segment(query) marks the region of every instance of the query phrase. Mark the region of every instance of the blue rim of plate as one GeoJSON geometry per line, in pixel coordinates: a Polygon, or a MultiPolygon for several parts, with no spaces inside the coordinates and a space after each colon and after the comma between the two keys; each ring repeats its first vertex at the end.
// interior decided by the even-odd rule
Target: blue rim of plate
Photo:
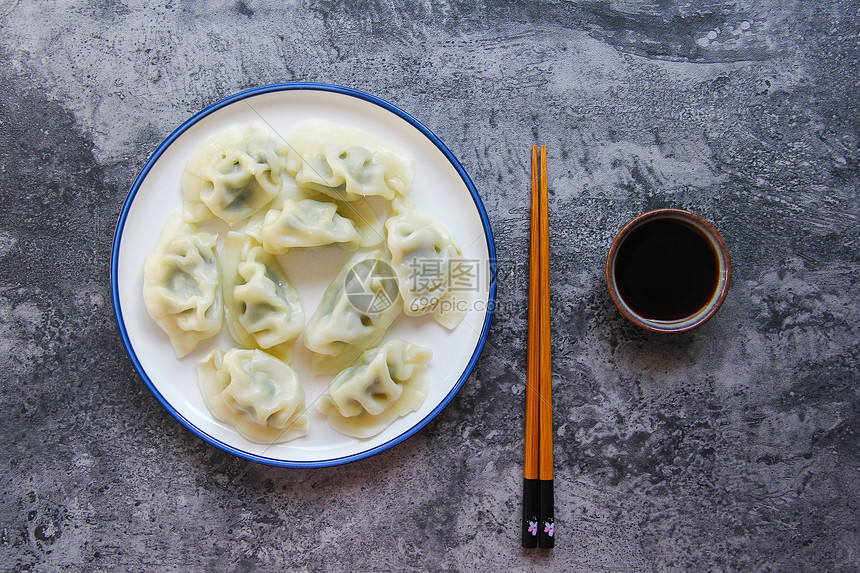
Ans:
{"type": "Polygon", "coordinates": [[[186,428],[208,443],[226,452],[247,460],[280,467],[328,467],[365,459],[401,443],[422,429],[448,405],[459,391],[473,370],[486,342],[495,308],[496,296],[496,259],[493,235],[486,210],[471,179],[455,156],[435,134],[414,117],[398,107],[376,96],[351,88],[331,84],[308,82],[292,82],[258,87],[239,92],[208,106],[184,122],[163,141],[149,159],[136,179],[124,204],[118,219],[113,244],[111,260],[111,288],[114,312],[124,346],[137,372],[159,403],[186,428]],[[384,443],[359,453],[329,459],[306,461],[282,460],[249,453],[221,441],[203,431],[177,411],[158,391],[142,366],[130,341],[123,317],[118,294],[118,273],[119,251],[126,218],[139,188],[155,163],[169,146],[183,133],[203,118],[228,105],[250,97],[273,92],[303,90],[332,92],[368,101],[404,119],[432,142],[445,156],[456,170],[468,188],[481,219],[488,247],[490,278],[488,308],[483,327],[476,347],[465,369],[456,384],[440,403],[421,420],[404,432],[384,443]]]}

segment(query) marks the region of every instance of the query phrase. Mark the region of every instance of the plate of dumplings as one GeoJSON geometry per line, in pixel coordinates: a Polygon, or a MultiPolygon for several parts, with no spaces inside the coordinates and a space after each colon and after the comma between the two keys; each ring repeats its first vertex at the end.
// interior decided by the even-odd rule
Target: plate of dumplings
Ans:
{"type": "Polygon", "coordinates": [[[255,88],[221,100],[188,119],[158,147],[134,183],[118,220],[112,255],[111,276],[114,309],[123,343],[139,375],[161,404],[189,430],[214,446],[246,459],[277,466],[318,467],[357,461],[396,445],[426,426],[454,397],[470,375],[486,340],[495,302],[495,254],[491,227],[479,195],[465,170],[443,142],[411,115],[371,94],[328,84],[292,83],[255,88]]]}

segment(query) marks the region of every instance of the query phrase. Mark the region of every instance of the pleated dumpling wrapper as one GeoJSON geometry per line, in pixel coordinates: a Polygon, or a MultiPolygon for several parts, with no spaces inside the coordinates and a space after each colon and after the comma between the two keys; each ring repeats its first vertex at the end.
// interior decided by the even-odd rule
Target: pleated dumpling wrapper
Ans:
{"type": "Polygon", "coordinates": [[[393,202],[392,215],[386,222],[386,246],[391,257],[391,264],[397,275],[400,294],[403,300],[403,311],[409,316],[418,316],[431,313],[436,321],[449,329],[455,328],[463,319],[468,309],[472,291],[477,288],[477,262],[465,260],[449,231],[431,215],[414,207],[406,200],[398,199],[393,202]]]}
{"type": "Polygon", "coordinates": [[[273,201],[269,209],[260,211],[250,219],[245,232],[259,241],[268,253],[283,255],[296,248],[319,248],[335,245],[347,250],[376,246],[382,243],[384,235],[383,220],[369,204],[367,200],[361,199],[349,202],[336,200],[314,191],[287,190],[273,201]]]}
{"type": "Polygon", "coordinates": [[[153,251],[145,260],[143,295],[146,308],[149,314],[168,335],[176,355],[181,358],[193,351],[201,341],[217,335],[223,325],[223,309],[218,262],[215,252],[217,240],[216,235],[199,230],[196,226],[188,222],[178,213],[173,213],[169,217],[153,251]]]}
{"type": "Polygon", "coordinates": [[[283,139],[266,126],[258,123],[231,127],[209,138],[193,153],[186,166],[182,179],[182,185],[185,215],[193,223],[217,217],[233,225],[251,216],[278,196],[283,187],[283,177],[288,149],[283,139]]]}
{"type": "Polygon", "coordinates": [[[305,435],[309,425],[309,418],[306,411],[304,390],[291,367],[277,358],[260,350],[234,349],[228,351],[216,350],[209,354],[198,366],[198,379],[205,404],[217,419],[233,427],[244,437],[253,442],[269,444],[284,442],[305,435]]]}
{"type": "Polygon", "coordinates": [[[399,339],[392,339],[379,347],[366,351],[355,364],[345,369],[337,376],[317,403],[318,410],[326,416],[334,429],[343,434],[359,438],[367,438],[378,434],[398,418],[419,409],[427,397],[429,385],[426,371],[433,354],[430,349],[399,339]]]}
{"type": "Polygon", "coordinates": [[[319,374],[334,374],[350,364],[367,349],[378,344],[395,319],[401,314],[402,305],[398,292],[396,279],[387,258],[382,251],[376,251],[357,261],[348,261],[327,287],[319,306],[308,321],[303,337],[304,346],[313,352],[312,363],[315,372],[319,374]]]}
{"type": "Polygon", "coordinates": [[[290,148],[286,170],[295,176],[296,181],[301,188],[314,190],[341,201],[352,201],[367,197],[378,196],[390,200],[396,196],[408,193],[412,178],[412,158],[407,152],[382,143],[363,130],[322,120],[306,120],[296,125],[287,136],[290,148]]]}
{"type": "Polygon", "coordinates": [[[257,347],[285,360],[290,360],[293,343],[304,328],[305,316],[298,293],[287,277],[275,257],[265,251],[261,245],[252,237],[236,232],[228,232],[221,254],[221,260],[223,283],[222,287],[227,325],[234,340],[245,347],[257,347]]]}

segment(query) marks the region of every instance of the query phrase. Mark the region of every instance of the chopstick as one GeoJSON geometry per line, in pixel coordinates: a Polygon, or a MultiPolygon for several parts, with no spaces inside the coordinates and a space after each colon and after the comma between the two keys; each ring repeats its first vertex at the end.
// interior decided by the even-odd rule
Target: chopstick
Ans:
{"type": "Polygon", "coordinates": [[[533,146],[532,154],[531,220],[530,233],[528,357],[526,395],[526,423],[523,503],[522,546],[526,548],[553,548],[555,539],[553,475],[553,442],[550,313],[547,167],[545,146],[533,146]]]}
{"type": "Polygon", "coordinates": [[[530,246],[527,368],[525,428],[525,449],[524,472],[522,542],[523,548],[535,548],[538,544],[538,526],[540,522],[539,452],[539,368],[540,318],[539,306],[536,302],[539,296],[539,259],[540,247],[539,218],[539,192],[538,147],[532,146],[530,246]]]}
{"type": "Polygon", "coordinates": [[[541,145],[540,184],[540,310],[540,379],[539,386],[540,396],[539,469],[540,491],[540,511],[539,544],[541,548],[554,548],[555,533],[554,514],[552,389],[551,354],[550,296],[548,216],[548,200],[546,147],[541,145]]]}

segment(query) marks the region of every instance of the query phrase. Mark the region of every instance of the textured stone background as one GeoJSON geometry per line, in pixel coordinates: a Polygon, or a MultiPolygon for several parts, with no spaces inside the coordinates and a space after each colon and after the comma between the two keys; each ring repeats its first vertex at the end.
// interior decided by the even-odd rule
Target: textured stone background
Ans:
{"type": "Polygon", "coordinates": [[[2,0],[0,6],[0,416],[0,562],[5,570],[238,571],[289,570],[860,571],[860,361],[858,356],[860,211],[860,15],[856,1],[469,1],[424,0],[399,9],[384,1],[100,1],[2,0]],[[114,224],[134,178],[158,143],[194,111],[242,88],[292,80],[326,81],[368,90],[406,109],[440,135],[472,175],[494,225],[501,266],[500,307],[484,355],[460,395],[424,432],[379,456],[343,467],[304,471],[249,465],[196,439],[163,410],[137,377],[120,342],[110,306],[109,259],[114,224]],[[601,277],[606,249],[619,226],[639,212],[662,206],[688,207],[712,220],[723,233],[734,258],[734,283],[725,305],[712,321],[694,333],[665,339],[627,325],[608,299],[601,277]],[[526,288],[517,264],[527,256],[528,152],[532,143],[547,144],[550,153],[558,546],[552,553],[519,549],[526,288]]]}

